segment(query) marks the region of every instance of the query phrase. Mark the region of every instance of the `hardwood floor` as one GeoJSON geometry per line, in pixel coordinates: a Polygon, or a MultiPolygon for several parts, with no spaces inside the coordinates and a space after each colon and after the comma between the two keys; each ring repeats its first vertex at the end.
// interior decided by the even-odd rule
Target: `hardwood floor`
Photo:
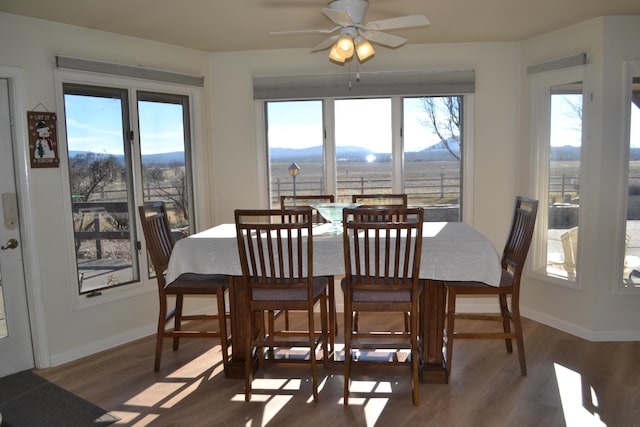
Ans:
{"type": "MultiPolygon", "coordinates": [[[[183,340],[177,353],[170,350],[170,340],[166,340],[160,373],[153,373],[154,337],[150,337],[58,367],[35,371],[39,375],[111,412],[122,420],[118,425],[181,426],[402,426],[640,426],[640,342],[589,342],[526,319],[524,325],[528,377],[521,377],[516,353],[508,354],[502,341],[459,340],[455,342],[454,369],[449,384],[421,384],[419,407],[412,406],[409,366],[358,366],[354,368],[350,406],[342,405],[343,382],[342,365],[334,364],[328,368],[318,367],[321,380],[320,402],[312,403],[309,365],[288,363],[268,364],[259,370],[253,384],[254,392],[251,402],[244,402],[243,379],[225,379],[220,361],[220,346],[206,339],[183,340]]],[[[402,317],[391,321],[402,329],[402,317]]],[[[471,329],[478,327],[476,321],[467,323],[471,329]]],[[[363,312],[360,322],[363,326],[367,320],[363,312]]]]}

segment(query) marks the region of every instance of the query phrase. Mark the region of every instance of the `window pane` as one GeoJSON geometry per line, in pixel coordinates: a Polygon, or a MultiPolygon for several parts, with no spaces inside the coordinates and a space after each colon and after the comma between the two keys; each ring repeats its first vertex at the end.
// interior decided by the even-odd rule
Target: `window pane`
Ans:
{"type": "Polygon", "coordinates": [[[137,253],[134,248],[135,238],[131,225],[135,223],[132,207],[131,176],[126,165],[130,165],[130,156],[125,147],[124,136],[129,134],[122,117],[128,117],[126,92],[121,90],[71,85],[64,85],[65,115],[68,147],[70,187],[71,191],[75,247],[80,294],[139,280],[137,253]]]}
{"type": "Polygon", "coordinates": [[[138,93],[138,107],[140,134],[140,145],[143,189],[145,202],[154,201],[165,201],[174,238],[178,239],[189,235],[193,228],[190,214],[190,175],[187,165],[189,116],[187,111],[188,101],[187,97],[148,93],[138,93]]]}
{"type": "Polygon", "coordinates": [[[386,98],[378,99],[352,99],[335,101],[335,130],[336,152],[337,186],[337,201],[350,202],[352,194],[363,194],[392,193],[392,168],[391,99],[386,98]]]}
{"type": "Polygon", "coordinates": [[[269,161],[270,191],[270,207],[279,208],[281,195],[317,195],[326,194],[325,191],[322,100],[311,100],[309,101],[282,101],[266,103],[267,127],[267,141],[269,161]]]}
{"type": "Polygon", "coordinates": [[[628,191],[628,199],[626,233],[626,249],[624,262],[623,277],[626,287],[632,288],[636,288],[640,287],[640,77],[633,78],[630,129],[630,145],[628,191]]]}
{"type": "Polygon", "coordinates": [[[548,212],[547,253],[547,273],[575,281],[578,243],[578,218],[580,194],[580,174],[582,127],[582,83],[578,82],[571,84],[551,87],[551,105],[549,153],[548,212]]]}
{"type": "Polygon", "coordinates": [[[403,98],[404,181],[404,191],[408,196],[408,205],[425,207],[425,221],[460,221],[461,171],[461,125],[462,97],[435,97],[403,98]]]}

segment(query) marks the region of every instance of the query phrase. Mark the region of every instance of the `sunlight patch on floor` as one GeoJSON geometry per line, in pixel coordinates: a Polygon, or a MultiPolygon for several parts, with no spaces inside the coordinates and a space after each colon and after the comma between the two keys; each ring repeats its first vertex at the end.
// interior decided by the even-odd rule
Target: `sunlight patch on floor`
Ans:
{"type": "Polygon", "coordinates": [[[598,412],[598,400],[595,390],[590,385],[582,383],[582,379],[581,374],[556,363],[554,365],[559,392],[566,424],[568,427],[577,426],[605,426],[606,424],[601,421],[598,412]],[[591,411],[584,406],[586,404],[591,407],[591,411]]]}
{"type": "Polygon", "coordinates": [[[199,378],[194,381],[186,387],[173,395],[165,402],[160,405],[161,408],[168,409],[173,407],[179,403],[197,389],[201,384],[204,380],[203,378],[199,378]]]}
{"type": "Polygon", "coordinates": [[[373,398],[368,400],[364,407],[365,417],[367,427],[368,426],[375,426],[377,421],[379,418],[389,400],[388,398],[373,398]]]}
{"type": "Polygon", "coordinates": [[[211,361],[219,361],[214,368],[214,374],[221,372],[224,367],[221,361],[220,352],[221,354],[221,347],[217,345],[188,363],[178,368],[174,371],[166,376],[166,378],[195,378],[201,375],[206,371],[211,369],[211,361]]]}

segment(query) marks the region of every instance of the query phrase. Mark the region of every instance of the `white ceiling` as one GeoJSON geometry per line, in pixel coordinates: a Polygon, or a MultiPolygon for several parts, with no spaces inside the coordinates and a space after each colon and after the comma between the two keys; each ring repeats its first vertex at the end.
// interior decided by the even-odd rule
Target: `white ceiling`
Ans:
{"type": "MultiPolygon", "coordinates": [[[[324,39],[327,35],[313,34],[281,36],[267,36],[269,31],[330,28],[334,25],[319,10],[327,5],[328,0],[35,0],[0,0],[0,11],[117,33],[210,52],[289,48],[310,48],[324,39]]],[[[389,32],[408,38],[410,43],[517,41],[603,15],[640,15],[640,0],[371,0],[365,20],[369,21],[406,15],[423,14],[432,22],[429,27],[389,32]]]]}

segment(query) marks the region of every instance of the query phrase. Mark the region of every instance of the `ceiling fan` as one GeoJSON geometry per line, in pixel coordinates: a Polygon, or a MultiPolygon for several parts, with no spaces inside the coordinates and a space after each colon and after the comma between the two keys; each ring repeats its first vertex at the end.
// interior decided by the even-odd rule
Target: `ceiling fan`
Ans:
{"type": "Polygon", "coordinates": [[[342,64],[353,58],[354,52],[361,63],[375,54],[372,43],[392,48],[396,48],[406,43],[409,39],[384,32],[388,30],[425,26],[430,24],[429,20],[423,15],[411,15],[373,21],[365,23],[364,17],[369,4],[369,0],[334,0],[329,3],[327,8],[320,9],[336,26],[329,29],[318,29],[271,32],[270,35],[280,35],[309,33],[334,34],[312,48],[311,53],[331,48],[329,58],[335,62],[342,64]]]}

